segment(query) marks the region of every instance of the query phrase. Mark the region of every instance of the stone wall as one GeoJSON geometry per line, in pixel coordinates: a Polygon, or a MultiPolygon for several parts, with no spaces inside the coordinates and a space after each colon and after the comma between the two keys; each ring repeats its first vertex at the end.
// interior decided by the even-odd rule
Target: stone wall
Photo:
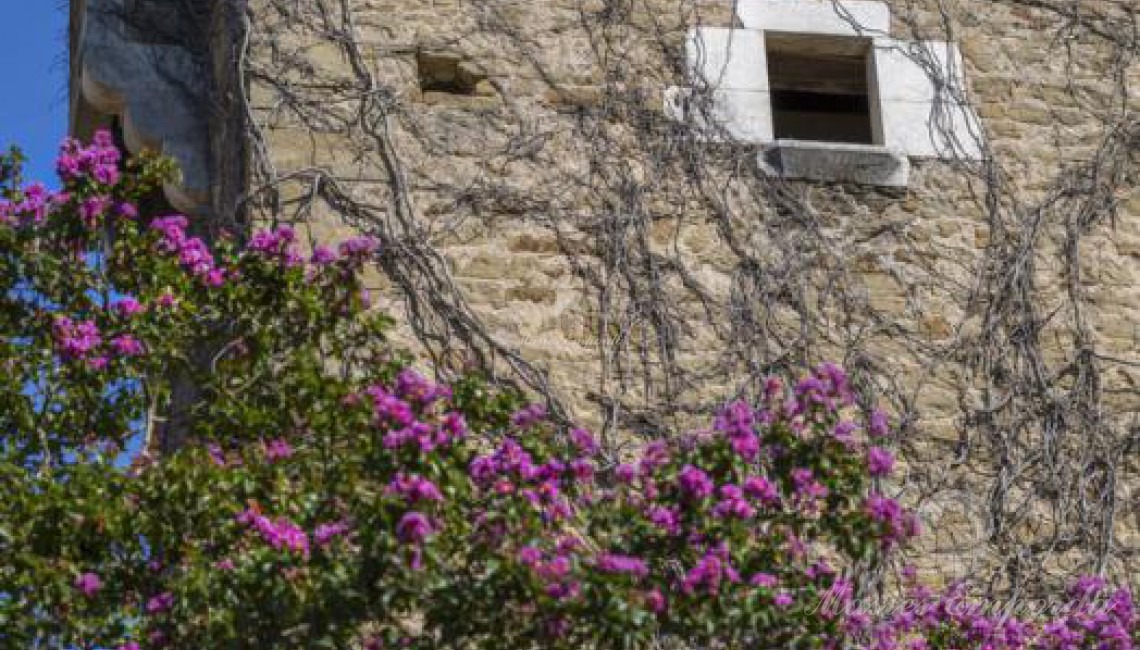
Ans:
{"type": "Polygon", "coordinates": [[[615,443],[687,428],[730,397],[749,394],[764,373],[826,358],[843,362],[856,373],[865,405],[881,404],[898,413],[907,474],[894,488],[928,515],[933,540],[921,557],[946,577],[965,572],[996,576],[999,584],[1034,584],[1048,574],[1102,569],[1140,579],[1137,413],[1140,407],[1140,192],[1136,186],[1140,68],[1129,3],[932,0],[892,0],[892,36],[957,42],[963,54],[968,95],[984,122],[984,161],[913,159],[908,188],[783,181],[763,173],[754,147],[717,139],[664,113],[666,88],[686,84],[685,40],[691,27],[737,25],[728,0],[252,0],[248,54],[252,206],[262,219],[301,222],[318,241],[365,230],[382,237],[386,251],[375,281],[379,303],[404,316],[397,340],[457,365],[478,359],[505,377],[544,391],[573,418],[590,422],[615,443]]]}

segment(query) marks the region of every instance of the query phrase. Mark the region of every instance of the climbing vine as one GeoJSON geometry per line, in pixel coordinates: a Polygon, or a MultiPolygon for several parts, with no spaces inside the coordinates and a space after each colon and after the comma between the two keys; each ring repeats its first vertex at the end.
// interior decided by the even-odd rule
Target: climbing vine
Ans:
{"type": "Polygon", "coordinates": [[[633,440],[685,428],[731,398],[755,399],[767,374],[830,356],[848,365],[863,409],[887,403],[902,416],[899,437],[909,469],[895,487],[905,501],[940,509],[950,495],[968,495],[978,564],[965,568],[995,589],[1028,594],[1070,570],[1123,573],[1136,571],[1138,440],[1135,346],[1105,337],[1131,295],[1125,257],[1103,259],[1105,245],[1130,236],[1122,207],[1135,193],[1140,126],[1136,114],[1137,16],[1128,3],[1067,0],[1002,0],[985,6],[942,0],[892,2],[894,37],[915,40],[1003,39],[1007,46],[966,48],[968,90],[945,76],[931,50],[916,47],[909,55],[934,79],[938,96],[931,122],[947,140],[964,137],[948,127],[951,107],[978,99],[986,129],[953,149],[979,148],[984,156],[916,163],[910,191],[790,182],[764,174],[754,148],[735,141],[714,122],[716,83],[692,77],[685,60],[685,36],[695,25],[733,25],[733,2],[605,0],[525,5],[505,0],[467,0],[428,8],[377,9],[347,0],[258,0],[243,11],[219,2],[239,24],[226,50],[244,81],[234,103],[249,142],[248,186],[221,216],[311,227],[342,222],[381,241],[382,294],[399,306],[409,328],[440,372],[474,365],[540,395],[558,421],[586,411],[599,420],[601,438],[614,456],[633,440]],[[555,291],[572,295],[573,308],[558,303],[563,333],[541,340],[489,323],[479,290],[453,268],[456,247],[483,238],[504,241],[506,230],[530,233],[563,270],[555,291]],[[481,96],[435,97],[418,86],[417,56],[440,51],[484,77],[492,90],[481,96]],[[1030,69],[1041,72],[1049,98],[1033,128],[1009,112],[1039,89],[1017,79],[1030,69]],[[572,381],[528,351],[560,345],[589,364],[572,381]],[[692,88],[687,120],[662,112],[662,90],[675,85],[692,88]],[[570,405],[575,381],[587,384],[589,402],[570,405]],[[285,153],[310,147],[316,154],[299,163],[285,153]],[[1002,59],[1011,70],[992,73],[1002,59]]]}

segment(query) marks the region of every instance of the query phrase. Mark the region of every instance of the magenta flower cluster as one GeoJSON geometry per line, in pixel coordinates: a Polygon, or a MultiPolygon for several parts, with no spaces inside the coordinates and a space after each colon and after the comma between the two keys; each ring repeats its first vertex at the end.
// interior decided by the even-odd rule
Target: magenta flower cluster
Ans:
{"type": "MultiPolygon", "coordinates": [[[[286,517],[271,518],[263,514],[256,508],[246,508],[235,517],[236,522],[254,531],[266,545],[274,549],[292,553],[303,559],[309,558],[312,543],[321,548],[330,546],[335,539],[347,537],[353,531],[348,521],[337,521],[322,523],[315,526],[311,535],[303,528],[286,517]]],[[[231,559],[227,558],[223,560],[226,570],[231,570],[234,566],[231,559]]]]}
{"type": "Polygon", "coordinates": [[[264,443],[264,456],[267,461],[271,463],[281,461],[289,458],[294,454],[294,450],[291,444],[285,439],[277,438],[264,443]]]}
{"type": "Polygon", "coordinates": [[[56,170],[61,180],[66,183],[77,183],[88,179],[105,186],[113,186],[118,184],[121,176],[119,167],[122,156],[109,131],[99,130],[94,135],[90,146],[85,147],[76,139],[66,139],[62,145],[56,162],[56,170]]]}
{"type": "Polygon", "coordinates": [[[438,423],[430,424],[416,419],[416,409],[429,409],[435,402],[449,398],[451,394],[447,387],[436,385],[411,370],[405,370],[398,376],[394,386],[390,389],[381,385],[370,386],[365,392],[373,405],[376,424],[386,429],[383,439],[384,447],[393,450],[407,448],[427,453],[441,447],[447,447],[467,436],[467,426],[462,414],[450,411],[438,423]]]}
{"type": "Polygon", "coordinates": [[[106,368],[112,358],[122,358],[137,357],[145,354],[145,348],[142,342],[132,334],[124,333],[111,337],[109,341],[105,341],[99,327],[94,320],[75,321],[65,316],[57,316],[53,319],[52,336],[56,351],[60,358],[66,361],[83,360],[91,369],[100,370],[106,368]]]}
{"type": "Polygon", "coordinates": [[[940,648],[975,648],[987,650],[1134,650],[1140,621],[1130,590],[1126,588],[1109,589],[1103,578],[1086,576],[1078,579],[1071,589],[1068,601],[1055,616],[1041,620],[1025,620],[971,599],[965,584],[960,583],[939,594],[925,587],[912,587],[907,607],[883,620],[873,620],[869,615],[850,606],[850,593],[840,594],[830,592],[824,596],[832,613],[843,613],[845,627],[855,642],[855,647],[871,650],[926,650],[937,640],[940,648]]]}
{"type": "MultiPolygon", "coordinates": [[[[716,416],[711,429],[670,441],[652,441],[636,457],[599,476],[592,457],[599,451],[593,436],[583,429],[572,429],[563,448],[539,441],[553,431],[544,408],[534,404],[512,414],[511,429],[493,450],[477,452],[467,469],[481,507],[475,517],[474,545],[485,545],[526,569],[545,595],[559,602],[590,600],[595,588],[591,573],[627,577],[627,599],[658,615],[700,607],[711,598],[744,598],[756,591],[760,602],[780,612],[796,607],[798,591],[843,583],[824,561],[828,551],[800,532],[806,526],[833,528],[840,539],[851,539],[869,528],[881,548],[890,549],[918,533],[917,518],[891,498],[872,491],[865,501],[833,500],[829,484],[869,485],[870,479],[889,476],[895,461],[885,446],[867,444],[886,435],[886,420],[878,415],[864,426],[843,417],[853,400],[845,373],[827,364],[788,389],[776,379],[766,382],[760,408],[739,400],[729,404],[716,416]],[[610,548],[582,544],[574,522],[601,520],[612,512],[617,518],[610,548]],[[755,567],[759,556],[769,568],[747,575],[744,567],[755,567]],[[813,458],[829,462],[809,466],[804,462],[813,458]],[[686,557],[691,559],[676,572],[676,565],[686,557]],[[627,552],[631,545],[642,549],[642,553],[627,552]],[[528,539],[516,546],[511,539],[528,539]]],[[[409,424],[392,414],[409,412],[380,401],[378,424],[409,424]]]]}
{"type": "MultiPolygon", "coordinates": [[[[338,569],[356,570],[379,548],[386,581],[401,594],[487,594],[518,626],[547,637],[529,645],[560,644],[580,625],[590,626],[600,645],[620,639],[693,635],[692,647],[848,647],[869,650],[979,649],[990,650],[1133,650],[1139,625],[1129,590],[1110,590],[1101,578],[1081,578],[1069,594],[1079,602],[1100,598],[1101,607],[1080,607],[1041,624],[959,606],[965,595],[955,588],[939,594],[915,587],[911,598],[922,605],[875,620],[852,608],[857,581],[843,568],[857,562],[874,564],[922,532],[917,516],[889,495],[886,480],[895,470],[889,419],[880,410],[859,418],[849,380],[840,367],[825,363],[789,385],[773,377],[754,387],[755,399],[726,403],[706,429],[649,442],[640,448],[604,449],[587,429],[556,426],[543,404],[528,405],[507,416],[478,413],[479,436],[473,434],[451,388],[408,369],[344,398],[345,422],[370,422],[370,429],[347,451],[368,484],[315,506],[309,498],[264,507],[252,501],[221,532],[237,540],[227,549],[224,534],[210,535],[208,564],[228,585],[260,577],[266,559],[282,568],[274,574],[298,590],[329,562],[345,561],[338,569]],[[757,630],[757,637],[737,646],[721,643],[716,623],[736,616],[729,625],[757,630]],[[814,611],[822,592],[844,608],[839,611],[814,611]],[[797,645],[763,634],[794,629],[797,645]],[[388,564],[411,569],[387,572],[388,564]]],[[[189,236],[186,216],[157,218],[142,231],[157,251],[206,288],[237,287],[247,270],[300,269],[333,285],[377,253],[377,240],[366,236],[345,241],[336,250],[318,245],[306,263],[290,225],[255,233],[238,256],[212,252],[200,238],[189,236]]],[[[119,155],[105,132],[89,148],[66,142],[58,166],[69,192],[53,193],[33,185],[15,202],[0,203],[0,220],[42,224],[58,206],[70,205],[88,235],[111,217],[137,218],[134,207],[117,199],[119,155]]],[[[169,289],[148,304],[123,296],[95,316],[55,317],[50,332],[58,357],[96,367],[146,353],[147,345],[124,326],[141,324],[140,313],[172,318],[166,310],[194,296],[177,296],[169,289]]],[[[210,444],[205,472],[247,472],[273,481],[273,490],[303,487],[312,438],[307,433],[266,439],[229,452],[210,444]]],[[[177,571],[154,562],[139,598],[146,647],[173,647],[178,609],[207,611],[178,599],[177,571]]],[[[69,578],[79,608],[93,610],[106,604],[104,578],[91,569],[69,578]]],[[[379,647],[369,621],[364,647],[379,647]]],[[[140,650],[132,640],[118,650],[140,650]]]]}
{"type": "Polygon", "coordinates": [[[275,230],[264,230],[254,233],[247,245],[247,250],[255,254],[278,261],[287,268],[297,267],[303,264],[303,258],[300,253],[296,240],[296,233],[292,226],[286,224],[278,226],[275,230]]]}
{"type": "Polygon", "coordinates": [[[186,231],[188,224],[187,217],[180,215],[173,215],[156,219],[149,226],[161,236],[157,246],[160,252],[175,255],[183,268],[192,275],[200,279],[208,286],[217,287],[224,284],[226,275],[224,270],[216,266],[215,258],[204,241],[200,238],[188,235],[186,231]]]}
{"type": "Polygon", "coordinates": [[[268,545],[276,549],[285,549],[307,557],[310,551],[310,541],[307,533],[300,527],[285,517],[280,517],[274,520],[253,509],[246,509],[237,515],[236,520],[239,524],[245,525],[257,532],[268,545]]]}
{"type": "Polygon", "coordinates": [[[5,224],[11,226],[36,226],[41,225],[47,221],[48,217],[70,200],[70,195],[66,192],[52,192],[40,183],[34,183],[23,188],[22,195],[17,200],[0,199],[0,224],[5,224]]]}
{"type": "Polygon", "coordinates": [[[74,585],[77,590],[87,598],[93,598],[102,588],[103,584],[101,578],[96,574],[92,572],[85,572],[78,576],[75,581],[74,585]]]}
{"type": "Polygon", "coordinates": [[[91,320],[86,320],[77,322],[65,316],[58,316],[54,319],[52,331],[57,351],[61,358],[67,360],[86,359],[103,343],[97,324],[91,320]]]}
{"type": "MultiPolygon", "coordinates": [[[[299,247],[295,229],[286,223],[271,230],[262,230],[254,233],[247,245],[247,249],[250,253],[276,262],[287,268],[295,268],[303,266],[304,260],[299,247]]],[[[310,264],[316,269],[340,263],[348,270],[356,269],[375,254],[379,247],[376,239],[366,235],[362,235],[343,240],[335,251],[324,245],[315,246],[309,259],[310,264]]]]}

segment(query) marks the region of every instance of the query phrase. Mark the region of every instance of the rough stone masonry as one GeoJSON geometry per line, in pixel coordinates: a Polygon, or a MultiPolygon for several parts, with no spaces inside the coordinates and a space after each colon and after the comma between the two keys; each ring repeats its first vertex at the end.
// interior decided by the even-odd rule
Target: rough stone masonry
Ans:
{"type": "Polygon", "coordinates": [[[196,2],[193,11],[158,16],[174,36],[148,40],[123,27],[152,3],[145,0],[73,0],[73,124],[77,134],[112,121],[126,131],[128,144],[164,148],[184,163],[184,182],[167,193],[172,204],[197,216],[202,228],[291,221],[320,241],[362,231],[381,237],[385,251],[373,277],[378,303],[401,317],[396,338],[445,370],[475,365],[537,393],[560,415],[596,426],[614,448],[695,426],[728,399],[751,396],[764,374],[830,358],[852,369],[865,408],[880,404],[897,415],[906,471],[892,489],[925,514],[929,539],[912,560],[944,579],[971,575],[998,589],[1038,588],[1072,572],[1101,572],[1140,581],[1140,90],[1137,7],[1127,0],[890,0],[268,0],[196,2]],[[855,145],[780,138],[781,118],[808,132],[845,120],[868,120],[855,145]],[[151,70],[142,84],[123,65],[151,70]],[[694,34],[721,34],[720,46],[694,34]]]}

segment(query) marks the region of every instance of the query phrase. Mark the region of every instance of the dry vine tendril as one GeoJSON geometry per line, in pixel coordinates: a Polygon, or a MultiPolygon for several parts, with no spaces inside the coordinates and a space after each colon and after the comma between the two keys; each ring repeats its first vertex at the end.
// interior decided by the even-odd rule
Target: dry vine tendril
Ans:
{"type": "Polygon", "coordinates": [[[370,307],[362,287],[363,266],[383,253],[368,235],[304,251],[289,224],[254,232],[243,245],[221,238],[213,248],[189,232],[186,216],[145,214],[139,201],[171,178],[171,165],[146,156],[123,163],[109,133],[100,132],[90,146],[66,141],[57,164],[62,190],[21,184],[16,162],[0,161],[0,265],[3,380],[0,384],[0,470],[7,492],[0,504],[0,639],[15,646],[149,648],[182,647],[626,648],[665,645],[710,648],[766,647],[770,644],[865,648],[951,648],[1128,650],[1140,631],[1130,591],[1095,577],[1082,577],[1068,591],[1074,607],[1039,620],[961,607],[961,588],[938,593],[911,584],[910,597],[924,609],[875,617],[847,605],[920,531],[918,516],[882,491],[896,469],[887,415],[860,412],[848,374],[834,364],[821,365],[789,382],[769,375],[754,401],[735,400],[720,409],[708,428],[651,441],[612,466],[591,432],[559,427],[545,407],[466,375],[449,384],[425,379],[384,339],[388,318],[370,307]],[[199,389],[181,448],[155,457],[150,448],[173,399],[173,369],[187,367],[199,389]],[[207,345],[219,351],[206,367],[196,367],[185,352],[207,345]]]}
{"type": "MultiPolygon", "coordinates": [[[[1127,499],[1137,476],[1135,394],[1126,379],[1140,360],[1108,349],[1094,333],[1104,310],[1088,290],[1089,247],[1111,235],[1121,198],[1135,184],[1138,128],[1129,73],[1137,61],[1136,17],[1124,4],[1004,0],[988,7],[996,23],[1023,21],[1053,29],[1048,51],[1066,66],[1068,82],[1058,96],[1083,122],[1085,148],[1057,131],[1053,176],[1031,187],[1019,180],[1019,151],[992,150],[981,164],[960,160],[919,169],[928,185],[943,175],[955,214],[898,211],[906,197],[870,190],[785,184],[757,172],[752,147],[709,143],[705,126],[673,122],[660,112],[658,91],[685,78],[683,35],[692,27],[725,15],[691,1],[610,0],[561,9],[472,0],[440,12],[454,30],[425,31],[418,41],[372,28],[365,10],[346,1],[262,2],[252,13],[240,67],[265,97],[247,116],[255,157],[250,207],[262,218],[341,220],[384,241],[382,271],[399,290],[412,329],[439,365],[460,355],[542,394],[556,416],[565,417],[565,395],[541,367],[485,323],[445,261],[449,244],[509,223],[550,237],[589,307],[586,313],[604,440],[620,447],[619,430],[653,436],[710,409],[729,395],[754,396],[763,375],[814,357],[821,346],[848,362],[864,405],[888,401],[903,417],[902,441],[913,463],[907,490],[918,501],[953,488],[980,495],[990,562],[978,570],[996,587],[1022,594],[1059,569],[1135,571],[1136,545],[1115,536],[1120,525],[1136,527],[1135,504],[1127,499]],[[518,79],[491,108],[449,110],[418,102],[411,63],[418,48],[480,55],[518,79]],[[283,125],[345,147],[335,164],[279,169],[269,135],[283,125]],[[572,40],[590,96],[536,113],[534,98],[571,93],[563,63],[547,53],[533,31],[553,22],[572,40]],[[961,236],[980,239],[979,249],[948,260],[938,256],[920,222],[956,218],[961,236]],[[930,409],[922,407],[932,392],[945,392],[956,405],[955,441],[930,443],[922,435],[930,409]],[[690,243],[700,228],[712,230],[727,284],[710,284],[690,243]],[[907,319],[863,288],[867,268],[893,281],[907,319]],[[337,67],[317,64],[308,53],[318,44],[332,48],[337,67]],[[916,324],[933,315],[942,335],[935,337],[916,324]],[[933,296],[953,309],[932,315],[925,305],[933,296]],[[903,382],[886,350],[908,362],[903,382]],[[487,53],[491,42],[504,54],[496,60],[487,53]],[[950,462],[954,472],[930,472],[950,462]],[[714,397],[701,389],[722,385],[714,397]]],[[[891,4],[905,37],[955,39],[980,25],[967,6],[934,0],[891,4]]],[[[968,97],[948,79],[939,79],[947,104],[968,97]]],[[[942,74],[927,51],[914,54],[932,76],[942,74]]],[[[696,94],[695,113],[710,109],[708,92],[696,94]]]]}

